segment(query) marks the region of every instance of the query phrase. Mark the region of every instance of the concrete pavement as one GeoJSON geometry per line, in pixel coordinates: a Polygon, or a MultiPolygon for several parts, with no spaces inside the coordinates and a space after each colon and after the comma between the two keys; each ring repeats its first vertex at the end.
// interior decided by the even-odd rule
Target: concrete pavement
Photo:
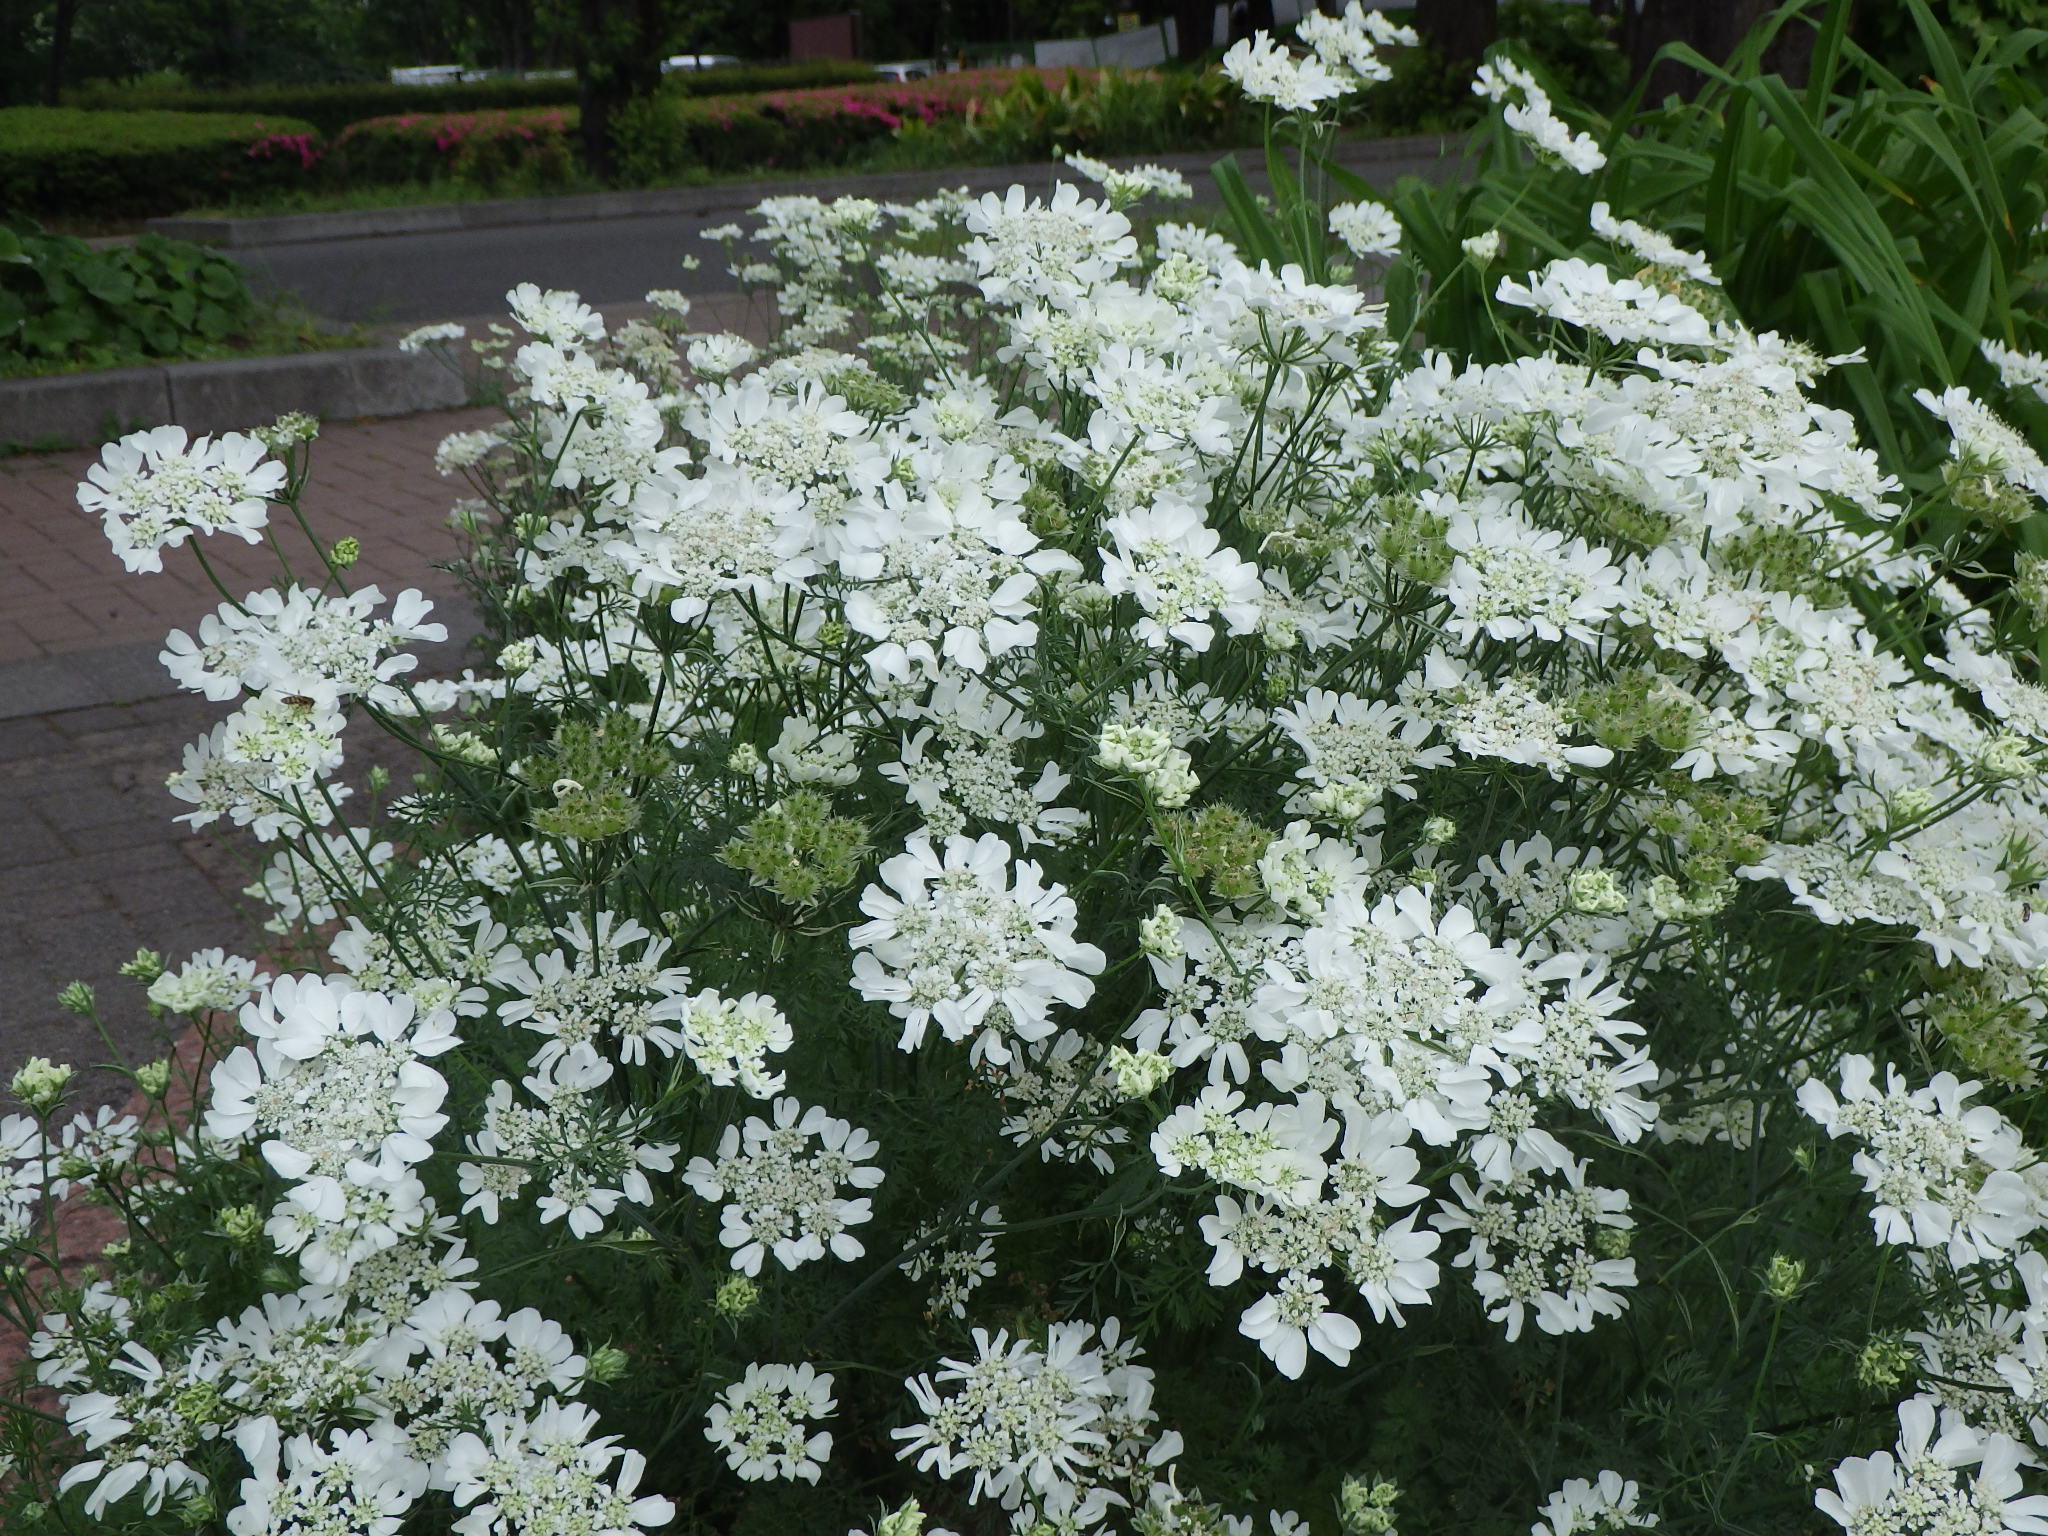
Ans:
{"type": "MultiPolygon", "coordinates": [[[[799,179],[738,187],[694,189],[675,211],[615,217],[236,246],[232,252],[260,291],[294,297],[315,313],[332,320],[417,324],[496,309],[508,288],[521,281],[574,290],[594,305],[639,298],[652,288],[672,288],[697,296],[732,288],[723,250],[699,238],[705,229],[742,219],[742,212],[766,195],[869,196],[881,201],[907,200],[961,185],[980,192],[1021,184],[1041,189],[1069,171],[1052,163],[945,171],[799,179]],[[702,258],[695,272],[680,266],[685,253],[702,258]]],[[[1410,174],[1439,179],[1452,173],[1464,148],[1463,140],[1358,140],[1339,145],[1336,161],[1381,189],[1410,174]]],[[[1220,155],[1203,153],[1155,157],[1186,175],[1203,202],[1217,201],[1210,169],[1220,155]]],[[[1264,190],[1265,180],[1252,155],[1237,152],[1253,190],[1264,190]]]]}

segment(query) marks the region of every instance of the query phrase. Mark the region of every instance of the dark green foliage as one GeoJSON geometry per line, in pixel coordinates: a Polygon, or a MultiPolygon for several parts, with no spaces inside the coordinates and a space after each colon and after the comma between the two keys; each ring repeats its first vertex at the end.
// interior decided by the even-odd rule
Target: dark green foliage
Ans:
{"type": "Polygon", "coordinates": [[[106,366],[200,355],[248,327],[256,311],[241,271],[234,263],[200,246],[144,234],[131,245],[97,250],[83,241],[30,228],[0,228],[0,376],[55,362],[106,366]]]}
{"type": "MultiPolygon", "coordinates": [[[[280,113],[303,119],[329,137],[362,120],[404,114],[440,114],[569,105],[577,101],[577,82],[567,77],[547,79],[495,79],[436,86],[395,85],[383,82],[246,86],[207,90],[181,85],[96,85],[68,93],[67,101],[76,106],[129,111],[280,113]]],[[[785,65],[743,66],[701,71],[678,71],[664,79],[664,94],[692,96],[820,86],[873,79],[872,71],[863,65],[820,61],[785,65]]]]}
{"type": "Polygon", "coordinates": [[[312,124],[287,117],[163,112],[106,113],[25,107],[0,110],[0,213],[37,216],[60,213],[106,218],[171,213],[208,197],[303,182],[315,144],[312,124]]]}

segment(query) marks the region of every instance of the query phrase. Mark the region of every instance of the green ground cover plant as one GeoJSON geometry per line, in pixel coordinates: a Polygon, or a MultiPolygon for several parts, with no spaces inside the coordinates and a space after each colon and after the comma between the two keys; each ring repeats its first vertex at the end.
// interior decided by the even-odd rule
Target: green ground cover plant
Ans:
{"type": "Polygon", "coordinates": [[[312,350],[356,343],[356,336],[315,326],[307,318],[253,299],[239,266],[204,247],[147,233],[126,244],[96,248],[82,240],[21,225],[0,227],[0,377],[16,377],[244,354],[312,350]]]}

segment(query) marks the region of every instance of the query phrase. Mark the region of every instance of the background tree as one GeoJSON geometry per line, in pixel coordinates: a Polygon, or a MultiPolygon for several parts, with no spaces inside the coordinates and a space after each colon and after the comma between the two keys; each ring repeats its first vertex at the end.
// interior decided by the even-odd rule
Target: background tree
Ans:
{"type": "Polygon", "coordinates": [[[1498,0],[1416,0],[1413,23],[1424,39],[1448,65],[1475,64],[1495,40],[1499,32],[1498,0]]]}

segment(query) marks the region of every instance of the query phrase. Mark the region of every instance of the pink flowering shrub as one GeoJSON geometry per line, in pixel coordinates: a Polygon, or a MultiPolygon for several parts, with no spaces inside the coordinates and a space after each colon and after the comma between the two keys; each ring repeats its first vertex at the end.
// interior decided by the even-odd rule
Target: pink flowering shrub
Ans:
{"type": "Polygon", "coordinates": [[[370,119],[350,125],[336,140],[332,152],[333,170],[344,179],[358,183],[452,178],[486,186],[550,186],[565,181],[574,162],[569,143],[576,117],[573,109],[552,107],[463,113],[409,113],[370,119]]]}

